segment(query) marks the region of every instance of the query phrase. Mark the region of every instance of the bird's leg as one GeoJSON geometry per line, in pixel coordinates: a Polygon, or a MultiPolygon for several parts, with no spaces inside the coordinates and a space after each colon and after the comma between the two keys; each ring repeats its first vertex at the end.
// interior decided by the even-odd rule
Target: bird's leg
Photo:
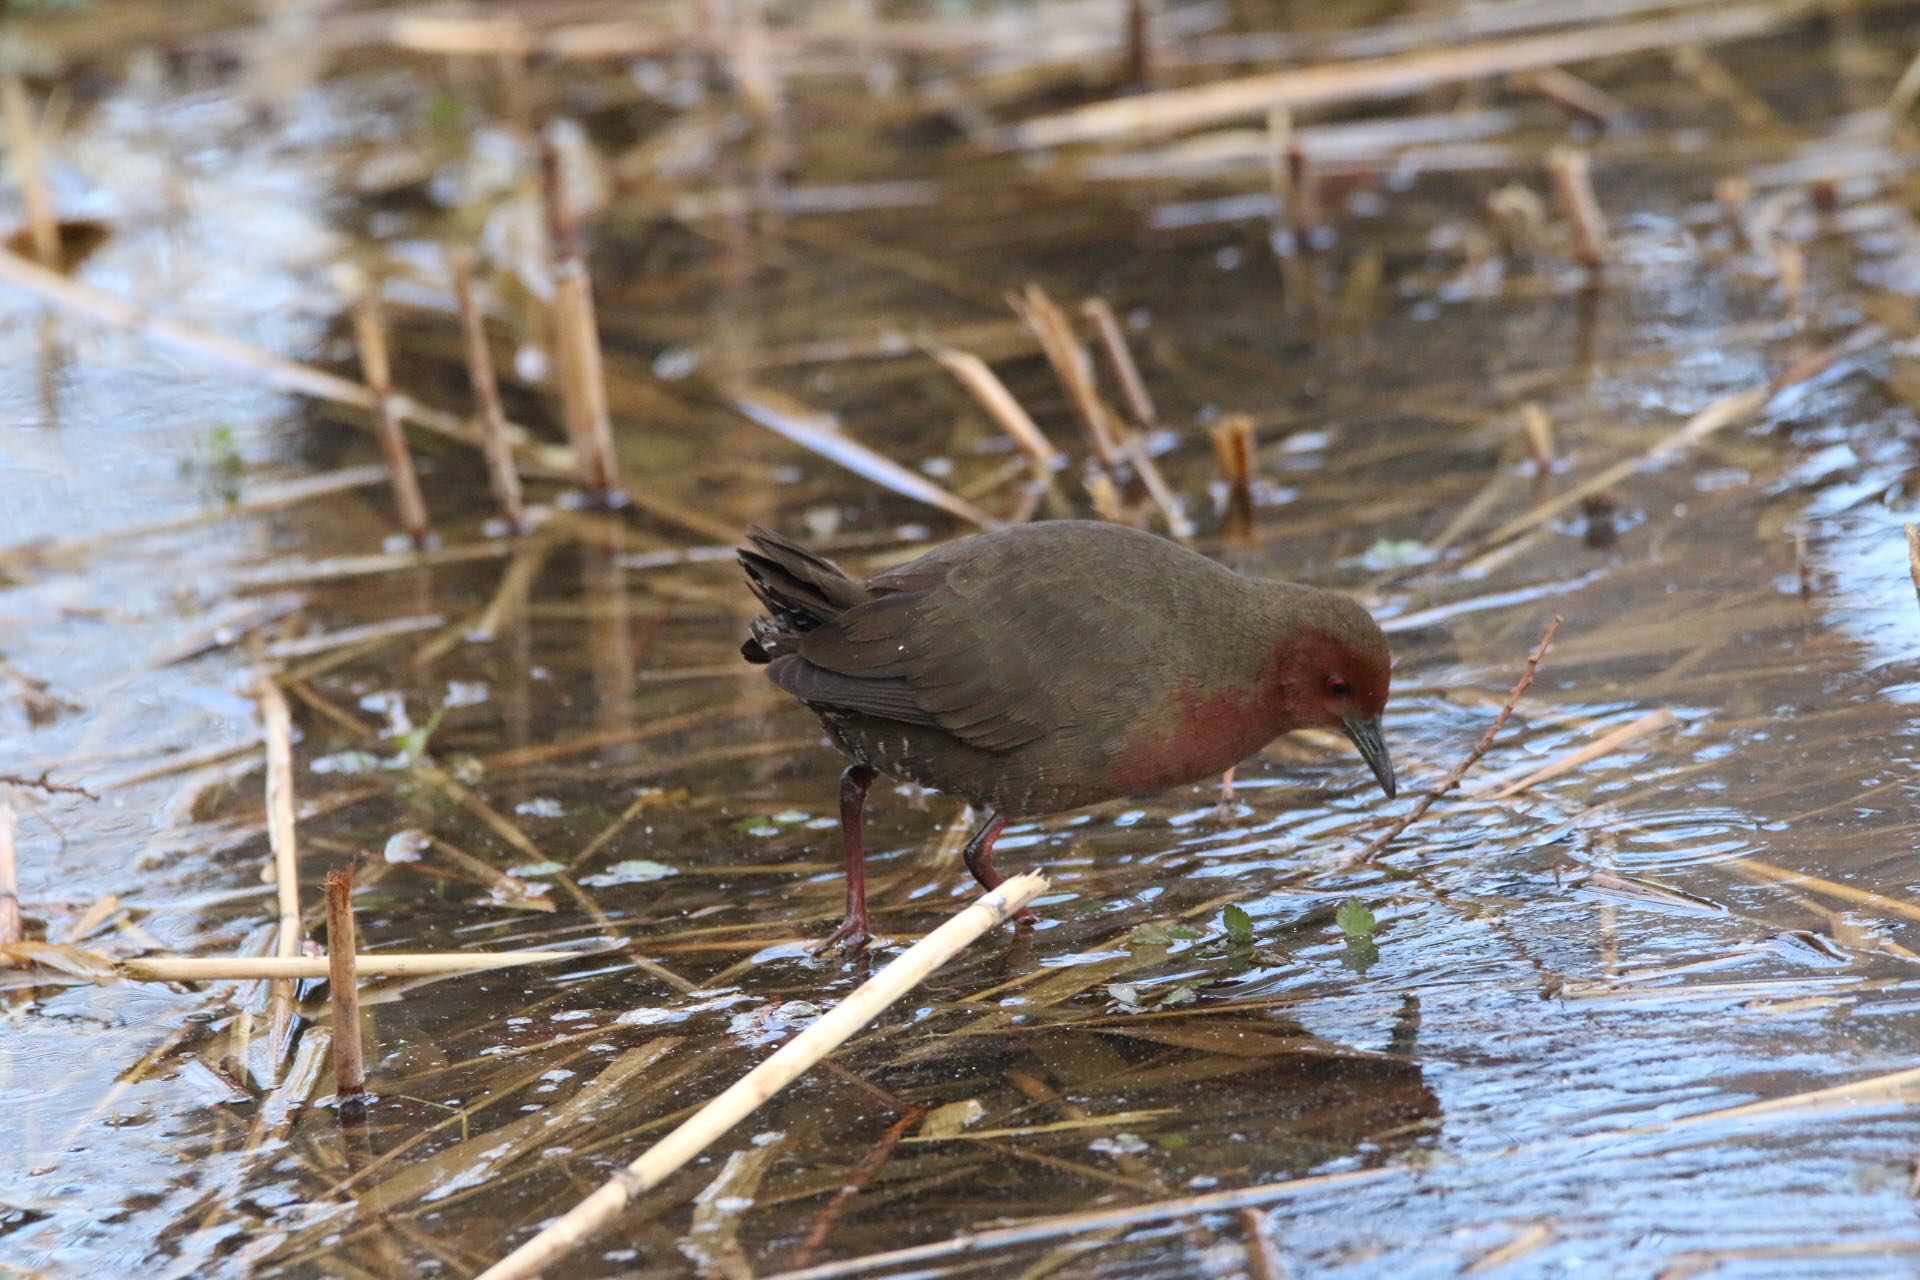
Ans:
{"type": "Polygon", "coordinates": [[[846,904],[843,921],[829,937],[813,949],[816,955],[839,948],[851,955],[863,950],[871,939],[864,887],[864,848],[863,811],[868,790],[877,772],[865,764],[852,764],[844,771],[841,778],[840,797],[842,837],[845,860],[846,904]]]}
{"type": "MultiPolygon", "coordinates": [[[[994,845],[1005,826],[1005,818],[999,814],[990,812],[984,822],[969,839],[964,850],[964,860],[971,874],[984,889],[991,891],[1001,886],[1002,878],[992,864],[994,845]]],[[[1039,918],[1030,911],[1024,909],[1012,917],[1018,924],[1035,925],[1039,918]]]]}

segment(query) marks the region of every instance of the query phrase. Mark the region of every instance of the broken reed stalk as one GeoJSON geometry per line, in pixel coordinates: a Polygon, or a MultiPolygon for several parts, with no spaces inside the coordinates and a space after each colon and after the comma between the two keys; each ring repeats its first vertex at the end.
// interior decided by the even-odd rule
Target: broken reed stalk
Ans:
{"type": "Polygon", "coordinates": [[[1248,1206],[1240,1210],[1249,1280],[1286,1280],[1288,1272],[1281,1257],[1277,1243],[1272,1239],[1268,1217],[1256,1207],[1248,1206]]]}
{"type": "Polygon", "coordinates": [[[1910,523],[1903,526],[1908,550],[1910,575],[1915,587],[1917,599],[1920,599],[1920,527],[1910,523]]]}
{"type": "Polygon", "coordinates": [[[331,871],[326,878],[328,979],[332,1017],[336,1096],[344,1103],[358,1101],[364,1093],[365,1073],[358,1000],[357,941],[352,901],[353,879],[351,869],[331,871]]]}
{"type": "Polygon", "coordinates": [[[970,353],[949,348],[929,347],[929,352],[974,398],[1001,429],[1033,462],[1036,467],[1051,475],[1065,459],[1002,381],[982,359],[970,353]]]}
{"type": "Polygon", "coordinates": [[[0,105],[4,110],[6,135],[14,176],[19,188],[29,241],[40,264],[57,271],[64,264],[59,228],[47,186],[37,132],[26,91],[17,73],[9,70],[0,81],[0,105]]]}
{"type": "Polygon", "coordinates": [[[427,510],[404,433],[394,409],[389,352],[379,310],[377,289],[370,284],[358,291],[353,308],[354,333],[363,375],[372,395],[371,416],[388,471],[400,525],[417,550],[427,548],[431,535],[427,510]]]}
{"type": "MultiPolygon", "coordinates": [[[[255,678],[255,694],[262,718],[266,760],[265,798],[269,846],[273,861],[278,923],[274,952],[279,959],[293,959],[300,955],[303,929],[299,897],[297,836],[291,743],[291,715],[283,694],[269,674],[262,672],[255,678]]],[[[293,988],[288,981],[275,982],[270,995],[269,1061],[276,1066],[282,1059],[293,1018],[293,988]]]]}
{"type": "Polygon", "coordinates": [[[15,816],[10,801],[0,797],[0,948],[19,943],[25,939],[17,885],[15,846],[15,816]]]}
{"type": "Polygon", "coordinates": [[[1341,866],[1341,870],[1368,863],[1405,831],[1423,818],[1437,801],[1458,786],[1466,774],[1488,751],[1520,700],[1532,684],[1539,666],[1563,621],[1561,615],[1555,615],[1540,641],[1528,657],[1523,672],[1509,693],[1494,721],[1468,754],[1438,785],[1425,793],[1411,811],[1395,822],[1356,856],[1341,866]]]}
{"type": "MultiPolygon", "coordinates": [[[[1493,548],[1549,521],[1593,495],[1611,489],[1640,470],[1686,453],[1714,434],[1764,408],[1780,392],[1820,375],[1840,362],[1883,343],[1889,332],[1882,326],[1869,323],[1833,345],[1800,360],[1769,381],[1715,400],[1643,453],[1617,463],[1501,525],[1486,536],[1482,544],[1493,548]]],[[[1463,567],[1463,572],[1472,571],[1477,560],[1463,567]]]]}
{"type": "Polygon", "coordinates": [[[1004,144],[1013,149],[1054,147],[1148,134],[1172,134],[1237,118],[1257,116],[1278,107],[1291,109],[1415,94],[1437,87],[1543,67],[1639,53],[1681,44],[1728,41],[1762,34],[1797,18],[1801,11],[1794,5],[1753,4],[1708,12],[1697,10],[1647,21],[1589,26],[1568,31],[1425,50],[1416,53],[1344,61],[1187,86],[1089,104],[1033,118],[1008,130],[1004,144]]]}
{"type": "MultiPolygon", "coordinates": [[[[286,981],[328,978],[330,973],[328,957],[298,955],[290,957],[150,957],[118,961],[115,967],[119,975],[133,981],[182,982],[223,981],[286,981]]],[[[591,951],[559,951],[411,953],[367,953],[356,956],[356,975],[365,978],[415,978],[482,972],[525,964],[547,964],[591,955],[591,951]]]]}
{"type": "Polygon", "coordinates": [[[1585,151],[1570,147],[1556,147],[1547,156],[1545,166],[1555,198],[1571,227],[1576,258],[1591,271],[1603,267],[1611,255],[1611,245],[1606,223],[1593,189],[1589,156],[1585,151]]]}
{"type": "Polygon", "coordinates": [[[1538,476],[1544,477],[1551,472],[1554,455],[1554,445],[1551,419],[1537,402],[1527,401],[1521,408],[1523,435],[1538,476]]]}
{"type": "Polygon", "coordinates": [[[1243,413],[1226,414],[1210,430],[1222,475],[1228,486],[1228,499],[1225,522],[1226,532],[1237,538],[1249,537],[1253,531],[1254,513],[1251,482],[1255,426],[1252,418],[1243,413]]]}
{"type": "Polygon", "coordinates": [[[1104,298],[1094,297],[1082,301],[1081,313],[1093,326],[1124,395],[1136,425],[1143,430],[1151,430],[1158,425],[1157,411],[1145,385],[1125,335],[1111,307],[1104,298]]]}
{"type": "Polygon", "coordinates": [[[636,1197],[660,1184],[801,1074],[827,1056],[879,1014],[984,933],[1011,918],[1046,889],[1047,879],[1031,872],[1010,879],[960,912],[902,954],[572,1209],[482,1274],[482,1280],[526,1280],[552,1265],[600,1230],[636,1197]]]}
{"type": "Polygon", "coordinates": [[[1920,52],[1916,54],[1901,75],[1886,104],[1886,111],[1895,123],[1902,121],[1920,97],[1920,52]]]}
{"type": "Polygon", "coordinates": [[[482,315],[473,286],[473,256],[463,252],[450,255],[448,266],[463,332],[469,377],[479,416],[490,483],[509,533],[517,536],[526,531],[522,489],[506,432],[506,418],[482,315]]]}
{"type": "Polygon", "coordinates": [[[603,503],[614,497],[619,483],[591,281],[577,221],[567,203],[559,150],[550,137],[543,139],[540,156],[541,183],[546,215],[553,289],[552,310],[555,352],[554,372],[562,402],[563,417],[576,461],[578,482],[590,498],[603,503]]]}
{"type": "Polygon", "coordinates": [[[1624,103],[1587,81],[1559,67],[1547,67],[1509,77],[1509,84],[1518,90],[1534,93],[1589,119],[1602,129],[1616,128],[1630,119],[1631,113],[1624,103]]]}
{"type": "Polygon", "coordinates": [[[1014,310],[1036,338],[1088,434],[1102,468],[1117,475],[1122,461],[1107,413],[1094,385],[1088,355],[1065,315],[1040,285],[1030,283],[1014,301],[1014,310]]]}
{"type": "Polygon", "coordinates": [[[1495,780],[1471,793],[1497,800],[1509,798],[1542,783],[1564,775],[1650,735],[1670,727],[1677,722],[1670,709],[1662,708],[1640,717],[1575,750],[1563,754],[1545,764],[1505,784],[1495,780]]]}

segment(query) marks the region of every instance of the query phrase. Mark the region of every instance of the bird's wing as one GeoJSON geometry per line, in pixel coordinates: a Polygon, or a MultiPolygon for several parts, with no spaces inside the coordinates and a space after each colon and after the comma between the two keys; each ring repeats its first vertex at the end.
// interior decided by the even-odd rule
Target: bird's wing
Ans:
{"type": "Polygon", "coordinates": [[[1071,693],[1078,683],[1097,681],[1116,659],[1123,663],[1131,609],[1097,583],[1070,579],[1030,563],[1011,573],[996,557],[910,566],[872,581],[880,596],[847,611],[831,625],[798,636],[796,650],[810,671],[775,681],[807,701],[913,723],[934,724],[971,745],[994,752],[1008,752],[1068,723],[1081,708],[1071,693]]]}

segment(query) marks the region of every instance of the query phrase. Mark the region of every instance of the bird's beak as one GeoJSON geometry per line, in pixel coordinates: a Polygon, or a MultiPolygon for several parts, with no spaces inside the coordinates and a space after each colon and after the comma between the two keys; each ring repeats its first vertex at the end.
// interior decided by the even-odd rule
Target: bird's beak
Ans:
{"type": "Polygon", "coordinates": [[[1390,800],[1394,797],[1397,789],[1394,771],[1379,719],[1362,719],[1358,717],[1345,717],[1342,721],[1343,730],[1353,742],[1390,800]]]}

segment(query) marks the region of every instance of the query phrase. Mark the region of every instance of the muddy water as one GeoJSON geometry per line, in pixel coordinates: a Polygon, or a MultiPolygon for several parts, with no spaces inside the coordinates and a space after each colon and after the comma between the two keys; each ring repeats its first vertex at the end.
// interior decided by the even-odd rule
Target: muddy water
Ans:
{"type": "MultiPolygon", "coordinates": [[[[720,105],[671,110],[690,73],[673,60],[530,81],[535,104],[583,116],[598,153],[628,155],[594,252],[624,477],[725,529],[762,519],[876,566],[965,527],[789,445],[728,408],[770,394],[838,413],[849,435],[1004,514],[1009,445],[905,334],[979,351],[1062,445],[1084,454],[1067,405],[1001,299],[1031,279],[1066,300],[1105,295],[1125,319],[1161,419],[1152,440],[1207,549],[1248,572],[1335,584],[1365,596],[1394,635],[1398,673],[1389,733],[1407,788],[1387,805],[1343,746],[1285,741],[1242,769],[1230,811],[1204,788],[1012,828],[1001,864],[1051,873],[1040,929],[983,941],[580,1253],[571,1274],[764,1275],[1025,1219],[1359,1170],[1379,1180],[1299,1188],[1261,1211],[1270,1243],[1294,1274],[1909,1274],[1920,1233],[1909,1187],[1911,1082],[1830,1091],[1918,1067],[1911,728],[1920,628],[1899,525],[1915,516],[1912,156],[1873,116],[1920,29],[1878,12],[1861,31],[1812,24],[1722,55],[1773,119],[1761,128],[1657,56],[1600,69],[1640,122],[1594,147],[1617,257],[1596,289],[1558,252],[1499,254],[1480,207],[1570,130],[1555,107],[1489,92],[1435,93],[1418,111],[1513,111],[1488,151],[1400,155],[1394,179],[1329,183],[1330,242],[1284,272],[1271,255],[1264,159],[1200,175],[1155,145],[1122,179],[1063,157],[980,156],[953,138],[953,117],[833,74],[795,81],[771,136],[732,133],[720,105]],[[1338,869],[1469,748],[1554,613],[1567,619],[1520,712],[1467,786],[1372,865],[1338,869]],[[1259,423],[1255,536],[1224,539],[1208,422],[1239,409],[1259,423]],[[1684,422],[1839,343],[1839,359],[1689,448],[1660,450],[1684,422]],[[1778,220],[1805,262],[1801,289],[1728,230],[1716,183],[1751,182],[1750,220],[1778,220]],[[1495,529],[1612,465],[1655,453],[1604,496],[1499,542],[1495,529]],[[1663,711],[1652,732],[1507,796],[1538,767],[1663,711]],[[1551,419],[1555,454],[1543,477],[1517,434],[1526,402],[1551,419]],[[1436,550],[1456,515],[1492,487],[1481,516],[1436,550]],[[837,1189],[877,1164],[863,1191],[830,1211],[837,1189]],[[1227,936],[1226,907],[1248,913],[1251,941],[1227,936]]],[[[100,799],[25,797],[18,854],[29,936],[110,954],[261,952],[272,921],[253,666],[283,667],[294,713],[306,903],[326,870],[355,865],[363,946],[384,951],[577,947],[563,965],[368,987],[370,1117],[343,1128],[328,1095],[263,1060],[264,996],[249,986],[102,985],[7,971],[0,1104],[18,1136],[0,1170],[0,1262],[55,1274],[472,1274],[857,984],[873,965],[806,954],[839,914],[834,759],[813,722],[736,661],[750,602],[724,560],[676,561],[714,539],[658,512],[580,513],[535,481],[548,520],[531,540],[494,542],[476,457],[422,438],[427,494],[444,547],[476,557],[351,566],[390,537],[386,495],[367,483],[262,511],[279,484],[376,460],[356,422],[6,292],[4,542],[0,624],[0,771],[86,784],[100,799]]],[[[347,358],[330,267],[349,248],[386,270],[403,387],[463,405],[437,245],[480,227],[514,261],[497,87],[471,69],[358,48],[309,79],[280,33],[242,57],[98,55],[53,150],[62,207],[114,227],[80,279],[245,341],[325,362],[347,358]]],[[[956,802],[898,789],[870,805],[870,887],[886,957],[969,899],[956,802]]],[[[1226,1275],[1249,1270],[1246,1221],[1225,1213],[1081,1233],[927,1265],[993,1274],[1226,1275]]],[[[505,270],[491,280],[515,416],[554,431],[529,282],[505,270]]],[[[304,991],[307,1036],[326,1030],[325,992],[304,991]]],[[[996,102],[1014,120],[1075,90],[996,102]]]]}

